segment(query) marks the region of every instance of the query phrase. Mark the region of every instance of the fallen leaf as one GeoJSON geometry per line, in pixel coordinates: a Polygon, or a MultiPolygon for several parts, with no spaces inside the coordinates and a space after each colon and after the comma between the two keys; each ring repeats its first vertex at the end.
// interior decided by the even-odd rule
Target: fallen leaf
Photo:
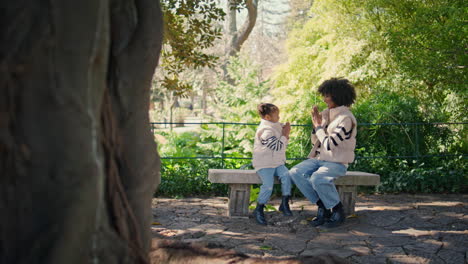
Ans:
{"type": "Polygon", "coordinates": [[[152,225],[161,225],[161,223],[157,222],[153,222],[152,225]]]}
{"type": "Polygon", "coordinates": [[[273,248],[269,246],[260,246],[260,249],[263,250],[272,250],[273,248]]]}

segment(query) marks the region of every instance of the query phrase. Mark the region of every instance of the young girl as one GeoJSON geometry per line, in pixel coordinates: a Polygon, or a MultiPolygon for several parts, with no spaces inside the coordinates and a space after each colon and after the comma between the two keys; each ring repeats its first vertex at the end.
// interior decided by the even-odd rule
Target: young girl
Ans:
{"type": "Polygon", "coordinates": [[[317,106],[313,106],[312,117],[312,122],[314,127],[312,137],[313,148],[306,160],[293,167],[290,172],[291,178],[302,193],[313,203],[318,205],[317,217],[312,222],[313,226],[325,225],[327,227],[335,227],[343,223],[345,219],[344,209],[334,183],[335,178],[345,175],[349,163],[353,162],[356,139],[357,122],[354,116],[348,108],[355,100],[356,96],[354,87],[350,84],[348,80],[339,78],[333,78],[322,83],[319,87],[318,91],[322,96],[328,108],[319,114],[317,106]]]}
{"type": "Polygon", "coordinates": [[[291,128],[289,122],[283,126],[279,121],[279,110],[277,106],[267,103],[261,103],[257,108],[262,120],[257,130],[254,142],[253,159],[252,163],[262,181],[259,196],[257,200],[257,206],[253,213],[258,224],[267,225],[264,214],[264,207],[271,195],[274,183],[274,176],[278,176],[281,183],[282,195],[282,202],[279,209],[286,216],[292,216],[289,206],[289,198],[291,194],[291,179],[288,170],[285,165],[286,158],[285,153],[289,138],[291,128]]]}

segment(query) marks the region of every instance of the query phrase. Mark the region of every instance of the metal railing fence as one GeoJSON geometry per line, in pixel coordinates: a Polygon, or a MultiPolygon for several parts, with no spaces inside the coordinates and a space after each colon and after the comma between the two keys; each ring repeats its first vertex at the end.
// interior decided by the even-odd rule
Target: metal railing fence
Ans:
{"type": "MultiPolygon", "coordinates": [[[[460,140],[464,141],[465,149],[468,141],[468,132],[465,128],[468,122],[435,122],[431,123],[417,122],[411,123],[358,123],[358,142],[356,159],[418,159],[432,157],[455,157],[462,156],[467,159],[468,155],[464,150],[462,153],[450,153],[450,145],[453,145],[452,140],[460,140]],[[364,133],[381,133],[382,141],[388,140],[386,137],[400,138],[402,142],[401,148],[406,150],[401,152],[395,151],[391,151],[394,155],[378,155],[365,156],[359,155],[359,149],[363,147],[373,147],[365,145],[365,140],[359,140],[360,135],[364,133]],[[428,149],[427,142],[421,141],[429,137],[433,139],[431,143],[438,142],[440,150],[438,153],[431,152],[426,154],[424,149],[428,149]],[[408,147],[411,147],[413,153],[409,153],[408,147]],[[443,139],[445,134],[450,138],[443,139]],[[431,137],[430,133],[435,133],[431,137]]],[[[188,157],[180,156],[162,156],[161,159],[221,159],[223,166],[226,159],[237,159],[250,160],[252,157],[238,157],[226,155],[225,144],[227,129],[228,126],[258,126],[258,123],[209,122],[187,122],[183,123],[177,122],[150,122],[152,132],[157,134],[160,131],[166,131],[174,125],[178,126],[213,125],[219,126],[222,131],[221,150],[217,155],[188,157]]],[[[291,127],[300,127],[311,130],[311,124],[292,124],[291,127]]],[[[304,157],[288,157],[287,160],[302,160],[307,159],[304,157]]],[[[432,145],[432,150],[437,148],[432,145]]]]}

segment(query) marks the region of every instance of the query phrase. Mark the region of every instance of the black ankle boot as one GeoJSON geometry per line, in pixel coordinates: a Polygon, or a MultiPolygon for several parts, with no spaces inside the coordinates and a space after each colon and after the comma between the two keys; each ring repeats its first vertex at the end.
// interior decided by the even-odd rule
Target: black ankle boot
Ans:
{"type": "Polygon", "coordinates": [[[258,224],[265,225],[267,225],[267,223],[265,219],[264,213],[264,209],[265,205],[263,204],[257,204],[257,205],[254,211],[253,210],[253,215],[258,224]]]}
{"type": "Polygon", "coordinates": [[[320,199],[317,203],[318,206],[317,215],[311,222],[311,225],[314,226],[318,226],[322,225],[329,219],[331,215],[331,211],[330,209],[326,209],[324,205],[320,199]]]}
{"type": "Polygon", "coordinates": [[[330,217],[330,219],[323,225],[327,228],[332,228],[336,227],[340,225],[344,222],[346,217],[345,214],[343,206],[340,201],[334,208],[333,206],[333,211],[330,217]]]}
{"type": "Polygon", "coordinates": [[[283,215],[286,216],[291,216],[293,215],[290,209],[289,204],[289,200],[290,196],[282,196],[282,201],[279,207],[279,211],[283,212],[283,215]]]}

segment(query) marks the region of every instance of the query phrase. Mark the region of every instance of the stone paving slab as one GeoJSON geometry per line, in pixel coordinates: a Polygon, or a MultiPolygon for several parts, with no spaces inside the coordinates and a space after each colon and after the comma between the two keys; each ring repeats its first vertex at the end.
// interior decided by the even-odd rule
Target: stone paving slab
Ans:
{"type": "MultiPolygon", "coordinates": [[[[317,208],[304,199],[294,199],[291,205],[294,217],[285,217],[277,211],[265,212],[269,226],[260,226],[251,218],[228,218],[226,214],[228,201],[226,197],[193,198],[180,199],[156,198],[153,201],[153,221],[152,230],[154,238],[161,238],[179,240],[185,242],[200,243],[209,247],[218,247],[235,250],[253,257],[268,257],[282,258],[319,255],[324,253],[333,254],[346,259],[351,263],[425,263],[468,264],[468,195],[418,195],[401,194],[397,195],[372,195],[358,196],[356,207],[356,214],[348,218],[344,225],[334,229],[316,228],[308,225],[317,208]]],[[[270,203],[277,208],[281,200],[273,199],[270,203]]]]}

